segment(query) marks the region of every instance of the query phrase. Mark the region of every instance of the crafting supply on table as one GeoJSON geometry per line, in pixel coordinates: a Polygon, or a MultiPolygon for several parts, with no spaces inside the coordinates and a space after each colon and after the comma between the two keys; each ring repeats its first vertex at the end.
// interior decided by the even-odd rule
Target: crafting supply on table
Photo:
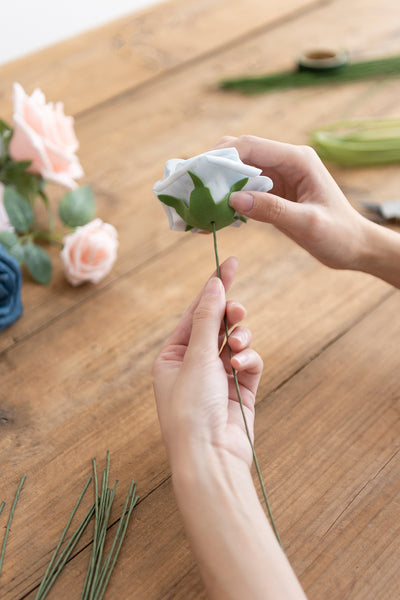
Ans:
{"type": "Polygon", "coordinates": [[[276,90],[328,84],[346,83],[371,78],[381,78],[392,77],[400,75],[400,55],[356,62],[352,62],[344,51],[335,51],[315,50],[308,53],[303,54],[297,62],[292,70],[274,73],[237,77],[224,79],[218,84],[221,88],[229,90],[236,90],[246,94],[254,94],[276,90]]]}

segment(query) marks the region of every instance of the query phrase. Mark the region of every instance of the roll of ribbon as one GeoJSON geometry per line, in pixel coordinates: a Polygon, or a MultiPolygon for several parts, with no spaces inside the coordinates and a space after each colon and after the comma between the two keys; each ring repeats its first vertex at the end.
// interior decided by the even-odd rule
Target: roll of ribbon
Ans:
{"type": "Polygon", "coordinates": [[[319,72],[330,71],[340,69],[347,65],[349,61],[347,52],[343,50],[315,49],[317,50],[311,50],[304,53],[299,57],[297,62],[298,70],[303,71],[319,72]]]}

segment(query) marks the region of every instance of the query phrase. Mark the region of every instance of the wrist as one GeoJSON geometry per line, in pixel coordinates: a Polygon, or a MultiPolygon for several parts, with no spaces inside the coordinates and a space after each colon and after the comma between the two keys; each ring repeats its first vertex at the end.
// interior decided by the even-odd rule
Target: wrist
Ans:
{"type": "Polygon", "coordinates": [[[305,598],[300,586],[276,539],[257,496],[248,465],[242,460],[222,449],[205,444],[199,451],[188,444],[187,450],[172,462],[174,490],[187,534],[210,598],[235,600],[245,598],[273,600],[279,597],[296,600],[305,598]]]}
{"type": "Polygon", "coordinates": [[[365,220],[364,233],[358,262],[356,268],[360,271],[373,275],[395,286],[400,288],[400,234],[378,224],[365,220]]]}
{"type": "Polygon", "coordinates": [[[186,498],[191,494],[196,495],[202,487],[206,490],[210,500],[215,496],[228,496],[232,499],[240,499],[242,490],[247,488],[252,481],[250,469],[246,461],[222,448],[217,448],[209,441],[202,441],[196,438],[186,438],[175,445],[169,456],[175,490],[177,497],[184,494],[186,498]]]}
{"type": "Polygon", "coordinates": [[[265,558],[264,544],[267,540],[276,552],[280,552],[258,500],[253,484],[250,471],[246,463],[218,449],[208,446],[204,446],[201,453],[189,448],[180,460],[176,460],[172,468],[175,497],[182,516],[188,538],[210,598],[235,600],[243,597],[262,598],[261,592],[255,593],[247,588],[249,579],[256,586],[259,579],[259,556],[265,558]]]}

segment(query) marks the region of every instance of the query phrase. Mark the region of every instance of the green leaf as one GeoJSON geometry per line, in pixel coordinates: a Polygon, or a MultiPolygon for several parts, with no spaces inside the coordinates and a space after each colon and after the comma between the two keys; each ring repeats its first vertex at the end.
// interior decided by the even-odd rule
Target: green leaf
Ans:
{"type": "Polygon", "coordinates": [[[5,186],[3,199],[5,208],[10,222],[18,232],[27,232],[33,221],[33,213],[32,208],[28,200],[10,186],[5,186]]]}
{"type": "Polygon", "coordinates": [[[164,194],[159,194],[158,198],[161,202],[175,209],[178,215],[187,223],[189,218],[190,218],[190,214],[188,209],[184,202],[180,199],[173,196],[168,195],[164,194]]]}
{"type": "Polygon", "coordinates": [[[228,194],[228,198],[232,192],[240,191],[247,183],[248,181],[248,178],[244,178],[240,180],[239,180],[232,185],[228,194]]]}
{"type": "Polygon", "coordinates": [[[198,228],[209,232],[213,231],[213,222],[215,225],[215,229],[218,230],[231,224],[236,220],[234,209],[229,206],[229,197],[232,192],[241,190],[248,182],[248,178],[244,178],[234,183],[224,198],[219,202],[215,202],[208,187],[207,188],[199,177],[190,172],[189,173],[195,186],[191,194],[189,209],[191,217],[188,222],[192,225],[198,228]]]}
{"type": "Polygon", "coordinates": [[[33,201],[42,188],[44,179],[40,175],[26,171],[26,169],[31,165],[30,161],[24,161],[18,162],[8,161],[4,168],[2,179],[5,184],[12,186],[16,189],[16,191],[26,198],[30,199],[33,201]]]}
{"type": "Polygon", "coordinates": [[[12,127],[8,125],[5,121],[0,119],[0,135],[2,136],[8,132],[11,132],[12,134],[12,127]]]}
{"type": "Polygon", "coordinates": [[[232,192],[241,190],[248,183],[248,178],[244,178],[234,183],[227,194],[220,202],[216,203],[209,189],[200,178],[195,173],[188,171],[188,175],[191,177],[194,187],[190,195],[189,206],[188,208],[183,200],[172,196],[160,194],[157,198],[165,204],[175,209],[178,215],[184,220],[187,225],[185,231],[195,228],[206,231],[212,232],[214,222],[216,231],[233,223],[239,219],[246,222],[246,218],[239,216],[235,216],[235,210],[229,206],[229,197],[232,192]]]}
{"type": "Polygon", "coordinates": [[[95,198],[91,186],[84,186],[70,191],[62,197],[59,206],[59,214],[60,218],[64,224],[70,227],[75,227],[84,225],[93,219],[96,210],[95,203],[95,198]]]}
{"type": "Polygon", "coordinates": [[[27,268],[34,280],[43,285],[46,285],[50,282],[52,274],[52,267],[50,258],[46,251],[40,246],[33,243],[29,242],[23,245],[24,254],[24,258],[27,268]]]}
{"type": "Polygon", "coordinates": [[[23,248],[20,243],[18,236],[14,233],[9,231],[0,232],[0,244],[2,244],[8,254],[12,255],[20,264],[24,261],[24,253],[23,248]]]}
{"type": "Polygon", "coordinates": [[[195,172],[188,171],[188,174],[191,178],[195,188],[206,188],[205,184],[204,183],[201,178],[194,173],[195,172]]]}
{"type": "Polygon", "coordinates": [[[0,119],[0,158],[4,158],[7,155],[9,143],[13,134],[13,130],[7,123],[0,119]]]}

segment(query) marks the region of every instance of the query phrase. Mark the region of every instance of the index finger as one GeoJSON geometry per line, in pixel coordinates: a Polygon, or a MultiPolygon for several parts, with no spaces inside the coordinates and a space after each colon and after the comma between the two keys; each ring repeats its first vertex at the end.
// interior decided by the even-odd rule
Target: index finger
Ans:
{"type": "Polygon", "coordinates": [[[310,148],[304,147],[250,135],[243,135],[239,137],[224,136],[214,147],[214,149],[232,147],[236,148],[242,161],[262,169],[269,168],[280,168],[284,170],[290,171],[294,169],[304,168],[305,154],[315,152],[310,148]]]}

